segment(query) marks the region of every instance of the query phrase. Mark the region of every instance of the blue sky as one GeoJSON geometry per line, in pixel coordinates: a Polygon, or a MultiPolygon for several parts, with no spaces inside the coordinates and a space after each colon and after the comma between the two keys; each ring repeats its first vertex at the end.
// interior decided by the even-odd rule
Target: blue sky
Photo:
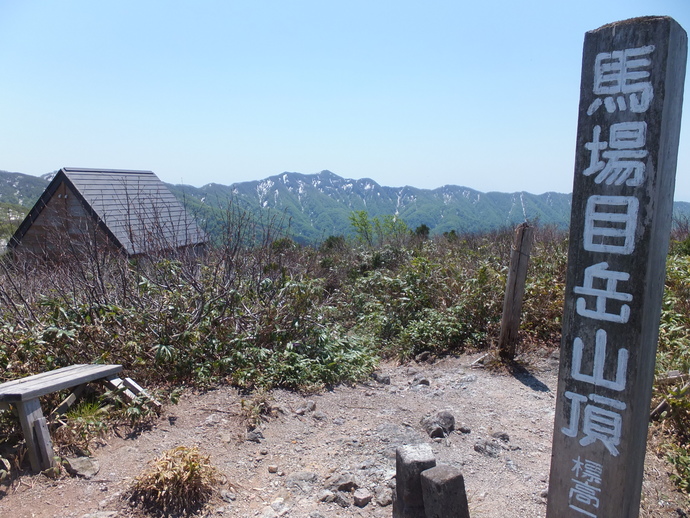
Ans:
{"type": "MultiPolygon", "coordinates": [[[[326,169],[347,178],[371,178],[383,185],[435,188],[449,183],[486,191],[571,192],[572,185],[583,33],[613,21],[644,15],[669,15],[690,31],[690,2],[684,0],[483,1],[271,0],[187,1],[36,1],[0,0],[0,169],[38,175],[67,166],[153,170],[163,181],[196,185],[257,180],[286,171],[313,173],[326,169]]],[[[686,102],[678,164],[676,200],[690,201],[690,104],[686,102]]]]}

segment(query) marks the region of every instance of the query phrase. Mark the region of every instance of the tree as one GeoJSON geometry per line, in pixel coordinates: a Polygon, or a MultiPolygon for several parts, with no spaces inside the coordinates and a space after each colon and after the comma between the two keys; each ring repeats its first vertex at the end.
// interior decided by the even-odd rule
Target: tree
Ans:
{"type": "Polygon", "coordinates": [[[353,211],[349,217],[350,223],[357,235],[359,241],[369,246],[373,246],[373,225],[369,218],[367,211],[353,211]]]}
{"type": "Polygon", "coordinates": [[[429,238],[430,230],[430,229],[426,224],[422,224],[415,229],[415,235],[419,238],[425,240],[429,238]]]}

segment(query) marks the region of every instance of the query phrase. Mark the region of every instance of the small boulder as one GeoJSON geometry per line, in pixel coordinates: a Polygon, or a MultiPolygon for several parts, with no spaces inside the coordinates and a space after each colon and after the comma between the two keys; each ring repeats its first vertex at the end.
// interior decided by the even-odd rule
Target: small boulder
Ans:
{"type": "Polygon", "coordinates": [[[352,497],[347,493],[339,492],[335,494],[334,503],[335,503],[344,508],[349,508],[352,504],[352,497]]]}
{"type": "Polygon", "coordinates": [[[220,491],[220,496],[222,500],[228,503],[230,503],[236,500],[236,496],[234,492],[223,489],[223,490],[220,491]]]}
{"type": "Polygon", "coordinates": [[[421,385],[426,386],[430,386],[430,382],[428,378],[419,372],[418,374],[415,374],[413,378],[410,382],[411,387],[416,387],[421,385]]]}
{"type": "Polygon", "coordinates": [[[385,507],[392,504],[392,497],[393,495],[392,488],[386,487],[381,487],[376,490],[375,502],[381,507],[385,507]]]}
{"type": "Polygon", "coordinates": [[[349,474],[339,474],[330,478],[327,483],[329,488],[336,489],[342,492],[349,492],[359,487],[353,476],[349,474]]]}
{"type": "Polygon", "coordinates": [[[474,446],[474,450],[479,453],[486,456],[491,457],[498,457],[502,449],[500,445],[494,441],[482,440],[484,441],[478,441],[474,446]]]}
{"type": "Polygon", "coordinates": [[[308,400],[301,406],[295,411],[296,414],[302,416],[309,412],[313,412],[316,408],[316,403],[312,400],[308,400]]]}
{"type": "Polygon", "coordinates": [[[372,378],[377,382],[381,384],[388,385],[390,385],[391,381],[391,379],[389,375],[385,375],[379,372],[375,372],[372,374],[372,378]]]}
{"type": "Polygon", "coordinates": [[[507,444],[510,440],[509,434],[505,432],[497,432],[492,434],[492,437],[501,441],[507,444]]]}
{"type": "Polygon", "coordinates": [[[256,429],[254,430],[248,431],[246,435],[246,441],[260,443],[263,438],[264,440],[264,437],[261,431],[256,429]]]}
{"type": "Polygon", "coordinates": [[[65,467],[68,473],[74,476],[82,477],[88,479],[90,479],[98,473],[100,469],[99,463],[96,459],[89,457],[69,457],[65,459],[65,467]]]}
{"type": "Polygon", "coordinates": [[[421,424],[426,433],[432,438],[440,437],[441,438],[447,437],[455,428],[455,419],[452,413],[446,410],[444,410],[422,419],[421,424]]]}

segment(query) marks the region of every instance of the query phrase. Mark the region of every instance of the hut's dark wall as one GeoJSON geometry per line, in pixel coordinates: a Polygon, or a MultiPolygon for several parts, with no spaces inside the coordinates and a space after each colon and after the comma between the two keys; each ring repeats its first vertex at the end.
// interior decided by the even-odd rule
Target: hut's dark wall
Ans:
{"type": "Polygon", "coordinates": [[[88,248],[108,246],[106,238],[94,222],[72,190],[62,183],[24,235],[16,249],[16,253],[37,255],[57,259],[63,256],[68,256],[78,248],[82,254],[88,248]]]}

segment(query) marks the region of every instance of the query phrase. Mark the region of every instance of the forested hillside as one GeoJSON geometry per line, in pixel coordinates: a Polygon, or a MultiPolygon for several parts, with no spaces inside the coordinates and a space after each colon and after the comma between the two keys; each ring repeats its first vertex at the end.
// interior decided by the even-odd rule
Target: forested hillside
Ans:
{"type": "MultiPolygon", "coordinates": [[[[285,173],[262,180],[223,185],[213,183],[200,187],[166,184],[215,239],[219,240],[228,220],[239,215],[257,220],[279,222],[292,238],[303,243],[318,243],[330,236],[349,236],[354,232],[350,220],[353,213],[364,211],[372,218],[391,217],[413,230],[425,224],[431,235],[449,233],[481,233],[514,226],[524,221],[564,229],[569,225],[571,194],[555,193],[534,194],[523,192],[515,193],[481,192],[465,187],[449,185],[432,190],[412,187],[385,187],[370,179],[345,179],[327,170],[316,174],[285,173]]],[[[0,239],[7,238],[48,184],[47,178],[0,171],[0,239]]],[[[687,221],[690,210],[690,203],[676,202],[676,215],[687,221]]]]}
{"type": "Polygon", "coordinates": [[[186,197],[188,203],[201,207],[202,202],[211,215],[214,209],[223,209],[229,202],[256,214],[261,208],[264,212],[285,216],[290,226],[290,232],[299,240],[307,242],[320,241],[331,235],[347,235],[351,233],[349,218],[353,212],[365,211],[372,217],[395,216],[412,229],[422,225],[428,226],[432,235],[453,231],[460,233],[478,233],[513,226],[526,220],[565,229],[568,225],[570,209],[570,194],[550,193],[538,195],[527,193],[483,193],[466,187],[446,186],[432,190],[409,187],[384,187],[370,179],[346,179],[327,171],[316,174],[284,173],[259,181],[237,183],[230,186],[211,184],[198,188],[187,186],[171,186],[178,197],[186,197]]]}

